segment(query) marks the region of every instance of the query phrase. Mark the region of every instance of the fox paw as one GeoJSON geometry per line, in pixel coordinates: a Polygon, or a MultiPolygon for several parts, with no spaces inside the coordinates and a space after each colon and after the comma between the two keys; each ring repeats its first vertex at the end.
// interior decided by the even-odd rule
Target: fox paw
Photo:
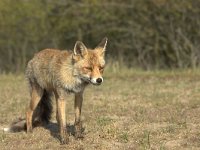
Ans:
{"type": "Polygon", "coordinates": [[[76,132],[75,135],[75,139],[83,139],[84,138],[84,134],[80,132],[76,132]]]}
{"type": "Polygon", "coordinates": [[[62,138],[60,139],[61,145],[68,144],[69,142],[69,137],[64,137],[66,138],[62,138]]]}
{"type": "Polygon", "coordinates": [[[29,134],[33,132],[33,129],[32,128],[28,128],[26,132],[29,134]]]}

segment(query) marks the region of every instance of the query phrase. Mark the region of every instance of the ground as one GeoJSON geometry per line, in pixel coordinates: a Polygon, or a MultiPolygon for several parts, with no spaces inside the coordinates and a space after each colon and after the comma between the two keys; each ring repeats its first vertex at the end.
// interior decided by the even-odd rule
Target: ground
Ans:
{"type": "MultiPolygon", "coordinates": [[[[41,127],[35,128],[32,134],[26,134],[25,132],[15,133],[5,133],[0,130],[0,149],[4,150],[29,149],[61,149],[92,150],[97,149],[106,150],[155,149],[200,149],[200,71],[189,70],[185,71],[133,71],[112,71],[110,74],[108,69],[105,74],[104,83],[100,86],[89,86],[86,90],[84,96],[85,98],[83,104],[82,116],[85,138],[82,140],[76,140],[72,134],[70,137],[70,144],[61,146],[57,138],[58,127],[55,120],[55,107],[51,125],[45,128],[41,127]]],[[[4,74],[0,76],[0,127],[5,127],[14,120],[25,115],[25,111],[30,99],[25,79],[23,75],[4,74]]],[[[74,114],[73,109],[73,95],[69,95],[66,99],[67,103],[67,111],[68,129],[73,131],[74,114]]]]}

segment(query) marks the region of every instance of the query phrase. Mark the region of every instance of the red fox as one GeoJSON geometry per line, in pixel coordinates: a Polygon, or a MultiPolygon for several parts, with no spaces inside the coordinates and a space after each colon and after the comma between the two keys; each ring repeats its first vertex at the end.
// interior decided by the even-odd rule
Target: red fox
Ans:
{"type": "Polygon", "coordinates": [[[82,127],[81,119],[81,110],[83,98],[83,93],[85,88],[88,84],[99,85],[104,81],[102,76],[104,69],[105,65],[105,61],[104,57],[107,43],[107,38],[104,38],[96,48],[92,50],[87,48],[82,42],[78,41],[75,44],[73,51],[63,51],[55,49],[46,49],[36,53],[34,57],[29,61],[26,70],[26,77],[30,86],[30,91],[31,101],[26,113],[26,120],[21,120],[12,124],[10,128],[4,128],[4,131],[16,131],[25,130],[28,132],[32,132],[33,127],[37,126],[39,124],[43,125],[49,123],[51,116],[52,110],[51,95],[54,94],[56,101],[56,118],[59,125],[60,136],[60,140],[62,144],[68,143],[69,139],[66,127],[65,106],[65,93],[75,93],[75,102],[74,106],[75,110],[75,138],[82,138],[83,136],[81,131],[82,127]]]}

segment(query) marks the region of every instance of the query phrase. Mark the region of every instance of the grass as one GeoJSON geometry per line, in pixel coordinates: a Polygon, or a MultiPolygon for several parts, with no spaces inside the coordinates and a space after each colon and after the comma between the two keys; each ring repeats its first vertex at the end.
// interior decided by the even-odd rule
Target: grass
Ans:
{"type": "MultiPolygon", "coordinates": [[[[117,70],[106,70],[104,83],[100,86],[91,86],[86,89],[84,97],[82,115],[85,137],[83,140],[75,140],[71,134],[70,139],[69,145],[61,145],[55,136],[57,133],[58,128],[56,124],[52,124],[53,131],[42,127],[35,128],[32,134],[27,134],[23,132],[11,134],[0,131],[0,149],[4,150],[11,149],[76,149],[80,150],[107,149],[119,150],[124,149],[175,149],[200,149],[200,143],[200,70],[168,71],[151,71],[129,70],[125,69],[121,71],[117,70]]],[[[0,126],[5,127],[18,117],[24,117],[26,108],[29,102],[29,95],[25,80],[23,75],[15,75],[10,74],[6,75],[0,75],[0,126]]],[[[67,119],[69,124],[72,125],[74,121],[73,102],[73,96],[69,95],[66,99],[67,103],[67,119]]],[[[55,122],[55,110],[51,121],[55,122]]]]}

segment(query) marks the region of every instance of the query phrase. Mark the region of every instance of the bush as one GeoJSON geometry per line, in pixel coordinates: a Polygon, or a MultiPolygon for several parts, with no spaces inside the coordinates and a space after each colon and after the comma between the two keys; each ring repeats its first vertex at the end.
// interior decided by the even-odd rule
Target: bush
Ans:
{"type": "Polygon", "coordinates": [[[105,0],[99,1],[95,0],[77,1],[70,0],[66,1],[60,0],[56,1],[50,0],[37,0],[33,1],[25,0],[18,0],[16,3],[11,0],[1,0],[0,3],[0,57],[0,71],[19,71],[24,70],[25,65],[35,52],[45,48],[49,48],[72,49],[76,40],[81,40],[87,45],[94,47],[105,35],[109,38],[107,58],[111,62],[116,62],[131,67],[147,69],[193,68],[199,67],[200,53],[199,49],[200,47],[200,19],[200,1],[190,0],[185,1],[179,0],[126,0],[128,1],[116,0],[107,1],[105,0]]]}

